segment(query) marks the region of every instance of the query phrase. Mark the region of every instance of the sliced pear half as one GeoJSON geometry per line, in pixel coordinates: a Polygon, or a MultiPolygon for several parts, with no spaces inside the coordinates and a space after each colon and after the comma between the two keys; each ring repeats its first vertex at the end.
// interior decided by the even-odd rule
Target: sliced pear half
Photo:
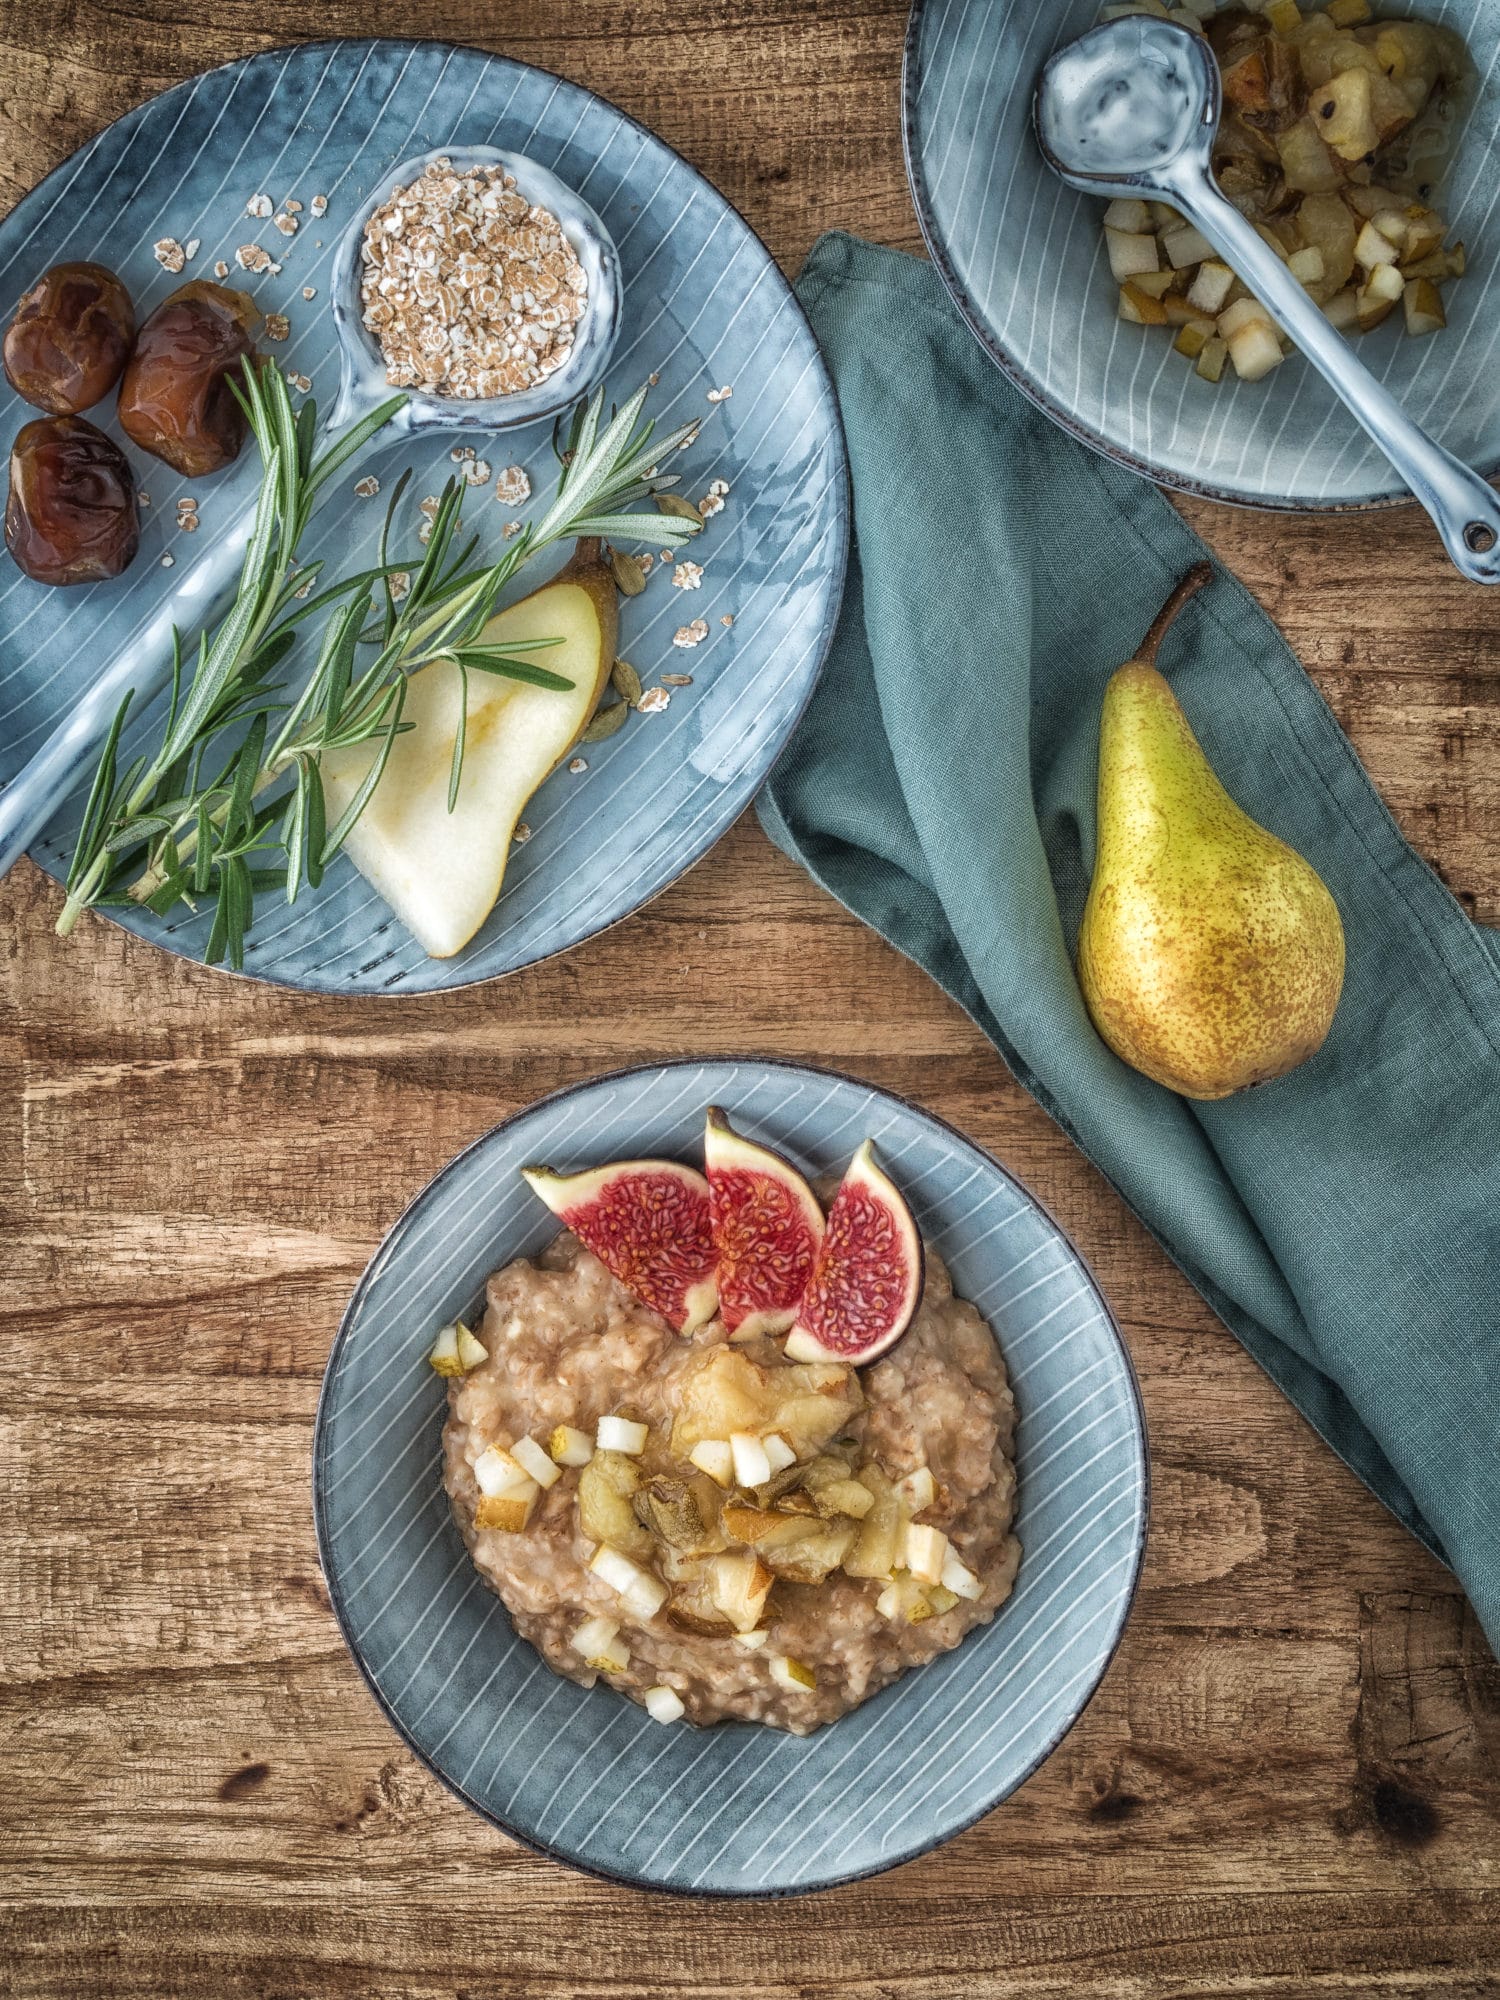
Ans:
{"type": "MultiPolygon", "coordinates": [[[[350,858],[432,957],[452,957],[476,934],[500,895],[515,829],[529,798],[576,744],[593,713],[614,661],[618,630],[616,586],[595,542],[583,543],[559,576],[490,621],[483,635],[488,644],[558,639],[525,658],[573,682],[570,692],[539,688],[482,672],[470,672],[463,771],[453,812],[448,810],[450,772],[463,685],[453,664],[437,661],[411,675],[402,718],[412,727],[397,738],[379,785],[346,842],[350,858]]],[[[374,751],[369,745],[324,755],[322,773],[330,824],[336,822],[369,770],[374,751]]]]}

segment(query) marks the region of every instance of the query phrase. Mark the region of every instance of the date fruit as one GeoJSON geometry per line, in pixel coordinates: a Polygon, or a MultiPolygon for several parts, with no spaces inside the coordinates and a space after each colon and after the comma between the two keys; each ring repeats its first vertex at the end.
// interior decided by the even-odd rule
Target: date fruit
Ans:
{"type": "Polygon", "coordinates": [[[5,538],[15,562],[30,578],[50,585],[69,585],[116,577],[126,569],[138,550],[140,534],[134,476],[125,455],[113,441],[85,418],[67,414],[32,420],[19,433],[11,450],[5,538]]]}
{"type": "Polygon", "coordinates": [[[88,261],[54,265],[24,294],[3,339],[3,372],[19,395],[34,406],[54,414],[74,415],[96,404],[116,385],[129,357],[136,327],[132,300],[122,281],[108,268],[88,261]]]}
{"type": "Polygon", "coordinates": [[[244,442],[247,423],[229,383],[238,377],[240,364],[254,353],[252,339],[262,316],[248,295],[205,280],[193,280],[169,296],[143,323],[121,384],[118,408],[119,423],[132,441],[186,476],[199,477],[231,464],[244,442]]]}

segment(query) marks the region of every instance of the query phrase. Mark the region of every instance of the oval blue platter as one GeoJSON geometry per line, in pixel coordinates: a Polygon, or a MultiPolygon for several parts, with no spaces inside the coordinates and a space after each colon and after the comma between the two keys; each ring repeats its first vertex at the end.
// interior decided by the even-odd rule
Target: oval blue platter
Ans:
{"type": "MultiPolygon", "coordinates": [[[[1070,190],[1044,166],[1031,129],[1031,102],[1037,76],[1049,53],[1096,23],[1100,0],[914,0],[907,36],[903,87],[906,160],[918,217],[933,261],[982,344],[1022,391],[1078,439],[1145,476],[1206,497],[1280,510],[1335,510],[1409,502],[1400,479],[1316,372],[1296,354],[1261,382],[1204,382],[1160,332],[1120,322],[1100,225],[1104,202],[1070,190]]],[[[1500,253],[1500,0],[1376,0],[1375,12],[1442,21],[1465,37],[1478,77],[1438,204],[1469,253],[1469,272],[1444,290],[1449,327],[1430,339],[1408,339],[1397,316],[1355,342],[1359,356],[1415,417],[1455,454],[1492,476],[1500,466],[1500,324],[1495,309],[1500,253]]]]}
{"type": "MultiPolygon", "coordinates": [[[[247,974],[313,992],[403,994],[457,987],[511,972],[588,938],[656,895],[708,849],[755,794],[811,693],[838,612],[847,548],[846,463],[835,398],[813,336],[786,282],[752,230],[705,180],[651,133],[589,92],[524,64],[441,43],[379,39],[324,42],[264,53],[189,80],[119,120],[57,169],[0,223],[0,319],[45,266],[64,259],[103,258],[122,273],[143,317],[178,284],[228,263],[229,279],[292,322],[287,343],[266,349],[330,408],[339,379],[327,285],[335,246],[347,220],[393,165],[432,147],[494,145],[536,160],[580,193],[602,218],[620,254],[626,305],[608,388],[619,399],[657,374],[646,412],[664,429],[701,415],[703,434],[674,464],[691,499],[722,478],[730,495],[691,551],[706,571],[698,591],[676,590],[660,563],[643,594],[622,604],[621,650],[651,686],[664,671],[691,675],[660,714],[634,716],[614,737],[585,749],[586,772],[556,772],[527,808],[531,839],[513,853],[501,902],[472,944],[451,960],[431,961],[344,858],[294,907],[266,899],[247,947],[247,974]],[[246,202],[259,193],[304,204],[293,238],[247,215],[246,202]],[[152,254],[161,237],[199,245],[183,274],[170,277],[152,254]],[[234,263],[237,247],[262,242],[283,270],[252,277],[234,263]],[[710,636],[691,650],[673,646],[674,631],[701,616],[710,636]]],[[[149,499],[141,556],[117,583],[50,591],[0,562],[0,784],[11,778],[85,685],[100,655],[119,652],[170,583],[161,559],[183,549],[175,502],[194,496],[205,536],[233,516],[258,477],[253,449],[219,479],[187,481],[131,450],[149,499]]],[[[322,506],[304,549],[350,571],[372,560],[385,500],[354,495],[355,477],[415,469],[403,516],[410,545],[418,501],[452,473],[452,436],[368,455],[322,506]]],[[[466,439],[496,469],[519,463],[543,507],[556,481],[549,425],[466,439]]],[[[202,956],[208,916],[156,924],[127,910],[117,920],[184,956],[202,956]]],[[[65,874],[81,806],[74,800],[33,855],[54,877],[65,874]]],[[[466,525],[498,549],[508,515],[486,487],[465,506],[466,525]]],[[[0,380],[0,441],[35,414],[0,380]]],[[[111,402],[88,414],[118,437],[111,402]]],[[[543,579],[527,570],[514,595],[543,579]]]]}
{"type": "Polygon", "coordinates": [[[427,1186],[390,1232],[356,1290],[331,1351],[315,1429],[313,1483],[318,1545],[334,1609],[352,1653],[383,1710],[417,1756],[470,1807],[528,1844],[582,1868],[639,1885],[681,1892],[765,1896],[807,1891],[875,1873],[924,1852],[989,1811],[1029,1776],[1069,1730],[1105,1672],[1127,1617],[1145,1542],[1148,1479],[1143,1420],[1132,1369],[1110,1314],[1087,1269],[1057,1225],[1006,1171],[950,1127],[882,1091],[831,1073],[759,1060],[667,1064],[610,1074],[541,1101],[477,1140],[427,1186]],[[803,1740],[748,1724],[662,1726],[603,1684],[588,1692],[554,1674],[514,1631],[502,1603],[482,1585],[451,1518],[439,1471],[445,1388],[425,1363],[437,1327],[479,1309],[489,1272],[549,1242],[557,1226],[518,1177],[521,1165],[543,1158],[564,1170],[642,1153],[699,1161],[706,1104],[723,1104],[739,1128],[817,1175],[840,1173],[860,1140],[870,1136],[965,1297],[988,1319],[1009,1368],[1019,1407],[1017,1531],[1024,1549],[1015,1592],[993,1622],[833,1725],[803,1740]]]}

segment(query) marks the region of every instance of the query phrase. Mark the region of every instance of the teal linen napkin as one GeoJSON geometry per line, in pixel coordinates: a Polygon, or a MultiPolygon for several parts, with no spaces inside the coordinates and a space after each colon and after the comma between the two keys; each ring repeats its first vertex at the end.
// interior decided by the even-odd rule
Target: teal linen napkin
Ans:
{"type": "Polygon", "coordinates": [[[1180,618],[1160,661],[1220,778],[1242,807],[1312,860],[1339,902],[1349,947],[1345,991],[1328,1043],[1294,1075],[1223,1103],[1191,1104],[1120,1063],[1092,1031],[1073,975],[1072,954],[1094,854],[1097,729],[1104,686],[1203,546],[1153,487],[1079,446],[1028,404],[985,356],[927,264],[834,234],[816,245],[797,287],[834,373],[850,450],[856,549],[838,633],[811,708],[759,801],[765,830],[843,904],[930,972],[994,1042],[1010,1069],[1104,1173],[1244,1344],[1335,1451],[1462,1580],[1494,1646],[1500,1635],[1500,955],[1400,835],[1333,717],[1274,627],[1233,578],[1221,572],[1180,618]]]}

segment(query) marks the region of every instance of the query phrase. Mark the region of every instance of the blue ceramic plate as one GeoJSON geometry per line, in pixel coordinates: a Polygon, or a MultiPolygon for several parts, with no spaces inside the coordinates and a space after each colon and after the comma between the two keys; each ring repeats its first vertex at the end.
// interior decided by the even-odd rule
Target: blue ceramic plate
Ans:
{"type": "Polygon", "coordinates": [[[953,1129],[876,1089],[826,1072],[754,1061],[717,1061],[621,1071],[547,1099],[479,1139],[428,1186],[388,1235],[349,1305],[331,1355],[317,1417],[313,1499],[321,1557],[340,1626],[378,1701],[415,1753],[471,1807],[530,1844],[589,1870],[666,1890],[759,1895],[807,1890],[874,1873],[931,1848],[1005,1799],[1057,1745],[1096,1688],[1121,1633],[1138,1573],[1146,1525],[1147,1473],[1141,1410],[1130,1365],[1105,1303],[1068,1239],[1021,1186],[953,1129]],[[702,1111],[710,1101],[730,1109],[737,1127],[819,1175],[840,1173],[860,1139],[872,1137],[930,1239],[996,1333],[1017,1394],[1020,1567],[1015,1593],[993,1622],[835,1724],[803,1740],[749,1724],[661,1726],[605,1685],[587,1692],[554,1674],[513,1630],[503,1606],[480,1582],[451,1518],[439,1471],[445,1388],[424,1363],[437,1327],[478,1309],[487,1275],[512,1257],[537,1253],[557,1229],[519,1178],[520,1165],[542,1158],[564,1169],[645,1153],[701,1161],[702,1111]]]}
{"type": "MultiPolygon", "coordinates": [[[[328,293],[333,248],[350,217],[395,164],[436,146],[496,145],[552,169],[599,213],[621,256],[625,318],[608,381],[619,396],[659,373],[647,410],[665,428],[699,414],[710,421],[677,466],[693,499],[722,477],[731,495],[691,552],[706,568],[701,590],[677,591],[659,566],[643,596],[622,605],[621,649],[649,685],[665,670],[692,674],[694,684],[586,753],[586,773],[557,772],[527,810],[533,837],[513,855],[501,903],[473,943],[451,961],[430,961],[345,859],[312,897],[259,912],[245,963],[249,974],[312,991],[402,993],[448,988],[508,973],[587,938],[653,897],[708,849],[749,801],[789,735],[814,683],[838,608],[847,546],[845,460],[835,401],[810,329],[771,257],[731,207],[665,144],[590,93],[517,62],[435,43],[356,39],[273,51],[192,79],[123,118],[65,163],[0,223],[0,318],[47,264],[100,257],[122,272],[143,318],[174,286],[223,262],[263,308],[290,316],[291,339],[272,352],[330,407],[339,381],[328,293]],[[256,193],[304,203],[295,238],[245,215],[256,193]],[[248,277],[233,264],[236,246],[258,240],[283,264],[281,276],[248,277]],[[165,236],[200,246],[181,278],[158,266],[151,246],[165,236]],[[711,636],[693,651],[673,647],[673,631],[700,616],[711,636]],[[310,215],[313,195],[328,196],[326,217],[310,215]],[[711,405],[706,392],[728,385],[733,397],[711,405]]],[[[257,478],[253,449],[218,480],[182,481],[159,462],[131,452],[151,502],[138,561],[116,584],[49,591],[0,560],[0,783],[10,778],[86,683],[97,658],[119,651],[170,582],[162,554],[187,548],[174,523],[179,494],[197,498],[205,536],[230,519],[257,478]]],[[[318,515],[306,548],[352,568],[371,558],[384,501],[354,497],[352,472],[318,515]]],[[[467,440],[494,465],[526,468],[540,507],[556,482],[549,425],[467,440]]],[[[377,454],[361,465],[389,484],[404,463],[416,468],[406,516],[452,472],[449,436],[377,454]]],[[[186,955],[201,956],[208,921],[189,918],[165,930],[127,914],[120,920],[186,955]]],[[[76,813],[61,818],[34,857],[56,876],[70,855],[76,813]]],[[[508,514],[478,488],[465,517],[496,548],[508,514]]],[[[34,414],[0,381],[0,443],[34,414]]],[[[89,415],[114,429],[109,403],[89,415]]]]}
{"type": "MultiPolygon", "coordinates": [[[[1047,54],[1097,21],[1099,0],[915,0],[907,39],[904,92],[907,163],[918,214],[932,256],[965,316],[993,357],[1035,403],[1084,442],[1151,478],[1209,497],[1278,509],[1342,509],[1410,500],[1405,488],[1314,370],[1295,354],[1260,383],[1202,381],[1159,329],[1121,323],[1099,224],[1104,203],[1069,190],[1044,166],[1032,135],[1030,109],[1035,80],[1047,54]]],[[[1500,0],[1406,0],[1387,6],[1376,0],[1376,13],[1411,14],[1446,23],[1464,36],[1481,79],[1438,207],[1468,248],[1469,274],[1443,289],[1450,326],[1431,339],[1407,339],[1398,314],[1356,343],[1361,358],[1421,423],[1458,456],[1492,474],[1500,465],[1500,331],[1495,285],[1500,256],[1500,0]]]]}

